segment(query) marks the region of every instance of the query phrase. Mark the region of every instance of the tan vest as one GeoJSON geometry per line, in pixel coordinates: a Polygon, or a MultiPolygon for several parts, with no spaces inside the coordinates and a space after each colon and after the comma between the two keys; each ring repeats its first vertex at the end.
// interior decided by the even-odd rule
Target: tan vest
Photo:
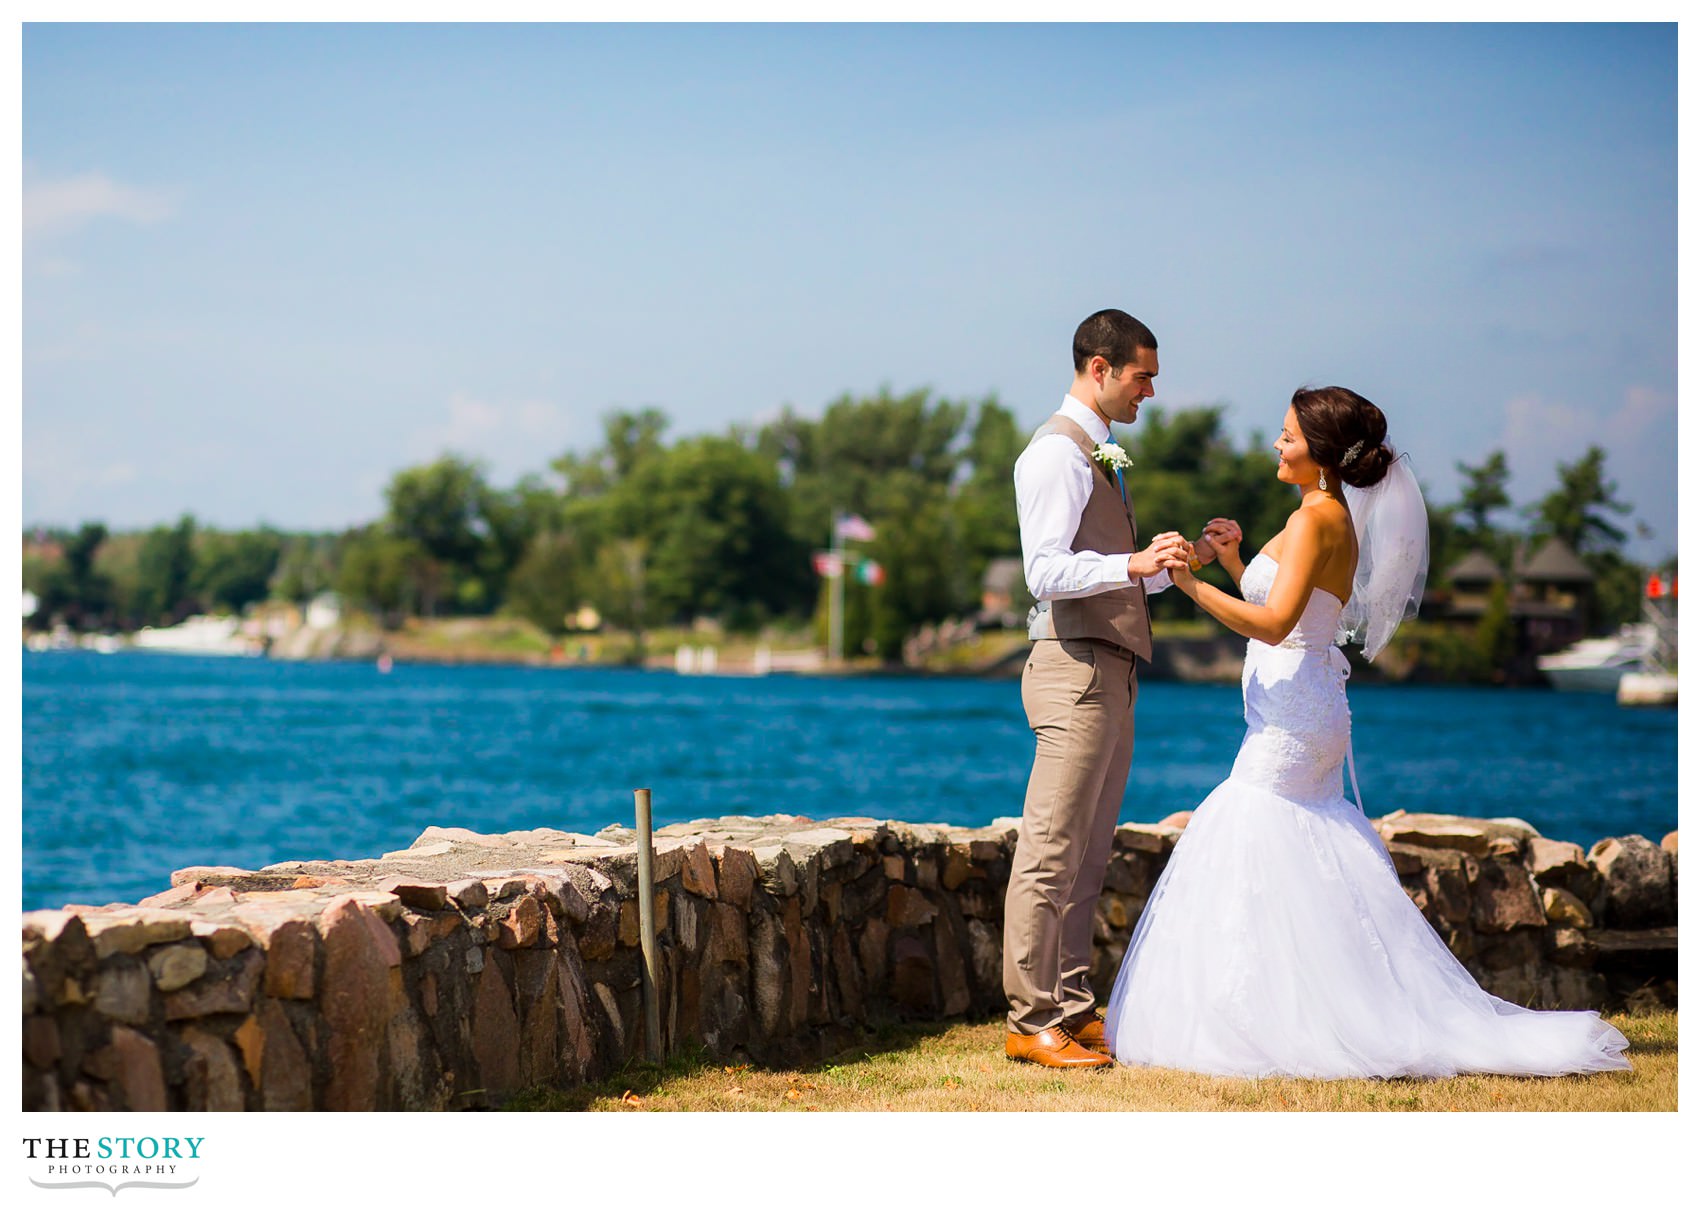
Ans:
{"type": "MultiPolygon", "coordinates": [[[[1152,654],[1150,629],[1143,581],[1136,580],[1132,585],[1081,598],[1054,600],[1043,605],[1032,635],[1071,639],[1095,639],[1118,645],[1149,662],[1152,654]]],[[[1070,550],[1115,553],[1137,551],[1137,531],[1130,502],[1125,501],[1112,473],[1091,456],[1094,445],[1085,430],[1060,412],[1035,431],[1032,442],[1051,434],[1063,434],[1079,446],[1094,469],[1093,486],[1070,550]]]]}

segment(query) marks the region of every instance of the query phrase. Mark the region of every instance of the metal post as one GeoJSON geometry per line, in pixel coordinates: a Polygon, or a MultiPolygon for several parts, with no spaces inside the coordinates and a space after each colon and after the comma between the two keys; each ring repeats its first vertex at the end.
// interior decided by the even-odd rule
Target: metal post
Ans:
{"type": "Polygon", "coordinates": [[[837,564],[837,572],[834,580],[829,615],[829,654],[834,661],[842,663],[844,656],[843,634],[844,624],[844,586],[847,574],[843,541],[840,530],[840,515],[835,511],[833,523],[832,552],[837,564]]]}
{"type": "Polygon", "coordinates": [[[646,1049],[649,1060],[658,1063],[663,1059],[660,1025],[658,962],[654,913],[653,851],[650,788],[641,788],[634,791],[638,842],[637,854],[638,872],[638,897],[644,982],[643,991],[646,1049]]]}

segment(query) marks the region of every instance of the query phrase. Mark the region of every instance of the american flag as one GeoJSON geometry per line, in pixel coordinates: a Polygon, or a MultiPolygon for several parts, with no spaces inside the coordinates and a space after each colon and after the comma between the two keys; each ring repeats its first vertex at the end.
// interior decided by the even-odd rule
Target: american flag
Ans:
{"type": "Polygon", "coordinates": [[[855,513],[839,516],[835,528],[835,535],[840,539],[849,541],[864,542],[872,541],[875,537],[875,529],[864,519],[855,513]]]}

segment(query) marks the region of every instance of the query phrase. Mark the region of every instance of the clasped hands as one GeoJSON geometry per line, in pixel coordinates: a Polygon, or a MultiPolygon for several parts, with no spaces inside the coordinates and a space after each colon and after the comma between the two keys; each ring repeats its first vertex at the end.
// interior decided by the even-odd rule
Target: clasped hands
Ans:
{"type": "Polygon", "coordinates": [[[1230,519],[1214,518],[1205,526],[1198,540],[1190,541],[1178,532],[1165,532],[1157,535],[1146,549],[1133,555],[1129,561],[1130,580],[1148,577],[1167,569],[1176,585],[1182,588],[1191,581],[1194,560],[1200,568],[1222,554],[1236,556],[1242,533],[1238,523],[1230,519]]]}

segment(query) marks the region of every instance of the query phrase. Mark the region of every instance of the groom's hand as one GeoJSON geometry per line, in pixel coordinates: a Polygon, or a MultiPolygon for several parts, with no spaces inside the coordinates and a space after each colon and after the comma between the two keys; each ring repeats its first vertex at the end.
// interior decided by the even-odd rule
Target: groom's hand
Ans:
{"type": "Polygon", "coordinates": [[[1178,532],[1164,532],[1154,538],[1151,544],[1143,551],[1130,556],[1128,564],[1129,580],[1138,580],[1152,576],[1164,569],[1187,568],[1191,545],[1178,532]]]}

